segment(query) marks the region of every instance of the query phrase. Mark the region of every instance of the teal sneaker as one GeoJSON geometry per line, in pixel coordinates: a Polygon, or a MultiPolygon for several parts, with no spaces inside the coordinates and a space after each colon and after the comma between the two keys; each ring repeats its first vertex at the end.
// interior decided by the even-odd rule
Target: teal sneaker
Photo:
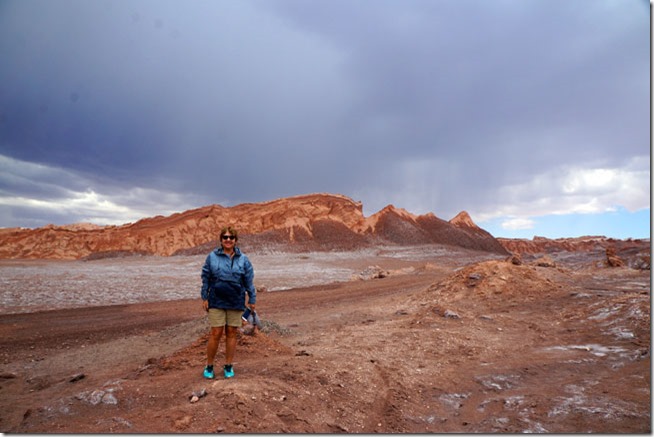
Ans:
{"type": "Polygon", "coordinates": [[[214,373],[213,366],[206,366],[203,373],[204,378],[210,379],[214,379],[214,373]]]}
{"type": "Polygon", "coordinates": [[[224,377],[226,378],[230,378],[234,377],[235,373],[234,375],[233,365],[225,365],[224,368],[224,377]]]}

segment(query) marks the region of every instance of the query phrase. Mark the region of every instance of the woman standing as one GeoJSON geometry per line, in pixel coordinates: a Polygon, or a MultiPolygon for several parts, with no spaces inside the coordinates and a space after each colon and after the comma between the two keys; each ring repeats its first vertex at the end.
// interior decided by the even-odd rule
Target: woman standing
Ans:
{"type": "Polygon", "coordinates": [[[238,238],[237,231],[231,227],[224,227],[220,233],[220,239],[221,247],[217,248],[208,255],[202,269],[202,284],[201,295],[203,307],[208,313],[208,318],[211,329],[207,347],[207,363],[203,373],[204,377],[210,379],[214,379],[214,359],[224,331],[226,338],[225,364],[223,369],[225,378],[230,378],[234,376],[233,362],[237,339],[237,331],[241,324],[241,317],[245,308],[245,295],[248,294],[248,305],[251,310],[255,311],[256,291],[253,284],[254,272],[252,264],[236,245],[238,238]]]}

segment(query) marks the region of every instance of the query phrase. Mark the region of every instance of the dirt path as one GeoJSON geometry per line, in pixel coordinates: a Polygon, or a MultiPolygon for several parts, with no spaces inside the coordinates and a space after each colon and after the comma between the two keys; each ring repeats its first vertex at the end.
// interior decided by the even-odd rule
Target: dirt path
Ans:
{"type": "Polygon", "coordinates": [[[160,433],[393,432],[449,432],[650,433],[650,273],[624,269],[575,270],[514,265],[499,260],[455,266],[420,262],[409,273],[374,279],[261,294],[258,307],[266,328],[256,336],[240,336],[235,366],[236,379],[208,381],[201,378],[206,342],[206,326],[197,300],[79,309],[0,317],[2,365],[0,384],[0,430],[5,432],[54,433],[160,433]],[[208,393],[192,403],[189,396],[204,390],[208,393]]]}

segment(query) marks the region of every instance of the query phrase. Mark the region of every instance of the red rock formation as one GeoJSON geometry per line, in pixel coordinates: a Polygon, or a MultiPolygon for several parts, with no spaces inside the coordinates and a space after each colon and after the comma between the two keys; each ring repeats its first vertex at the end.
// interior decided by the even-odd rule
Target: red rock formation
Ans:
{"type": "Polygon", "coordinates": [[[496,238],[509,252],[519,254],[534,254],[565,251],[572,252],[582,252],[605,251],[607,247],[613,246],[616,251],[639,251],[649,247],[649,240],[640,240],[634,239],[618,240],[601,236],[585,236],[574,238],[570,238],[550,239],[536,236],[532,240],[520,239],[496,238]]]}
{"type": "Polygon", "coordinates": [[[602,236],[584,236],[576,238],[570,238],[550,239],[542,237],[535,237],[531,240],[500,238],[496,239],[510,252],[518,255],[532,255],[562,252],[593,253],[597,255],[606,252],[605,265],[611,267],[624,265],[635,269],[650,270],[650,256],[651,248],[649,239],[633,239],[619,240],[602,236]]]}
{"type": "Polygon", "coordinates": [[[609,267],[621,267],[625,266],[625,262],[617,255],[615,247],[611,246],[606,248],[606,265],[609,267]]]}
{"type": "Polygon", "coordinates": [[[460,227],[464,227],[475,228],[479,229],[477,225],[474,223],[469,215],[466,211],[462,211],[452,219],[451,218],[450,223],[456,226],[460,227]]]}
{"type": "Polygon", "coordinates": [[[608,238],[601,236],[588,236],[573,238],[547,239],[549,238],[535,236],[532,240],[500,238],[497,239],[509,252],[523,254],[533,254],[557,251],[568,251],[572,252],[579,251],[592,251],[604,248],[605,242],[608,238]]]}
{"type": "Polygon", "coordinates": [[[464,211],[448,223],[431,214],[416,216],[402,209],[389,205],[366,219],[362,212],[362,204],[342,195],[324,194],[311,194],[258,203],[246,203],[230,207],[212,205],[174,214],[168,217],[158,216],[119,226],[99,226],[84,224],[61,226],[50,225],[36,229],[0,229],[0,258],[38,258],[73,259],[135,253],[167,256],[175,254],[205,252],[216,244],[220,229],[227,225],[234,225],[242,235],[241,244],[265,246],[284,244],[292,250],[312,250],[353,249],[373,244],[414,244],[437,243],[453,245],[474,249],[505,253],[504,247],[487,232],[477,227],[464,211]]]}

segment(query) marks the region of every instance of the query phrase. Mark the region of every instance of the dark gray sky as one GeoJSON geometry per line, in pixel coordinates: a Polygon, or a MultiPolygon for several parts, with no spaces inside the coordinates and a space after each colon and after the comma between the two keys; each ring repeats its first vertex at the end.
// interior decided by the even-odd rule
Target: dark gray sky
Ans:
{"type": "Polygon", "coordinates": [[[316,192],[339,193],[363,202],[366,216],[391,203],[416,214],[431,212],[447,221],[463,209],[495,236],[597,234],[620,237],[615,229],[626,229],[626,236],[649,237],[650,159],[650,4],[645,0],[208,0],[204,1],[150,0],[0,0],[0,227],[91,222],[114,225],[217,203],[226,206],[316,192]],[[562,222],[560,231],[546,228],[550,217],[562,222]],[[584,225],[572,232],[564,216],[584,225]]]}

